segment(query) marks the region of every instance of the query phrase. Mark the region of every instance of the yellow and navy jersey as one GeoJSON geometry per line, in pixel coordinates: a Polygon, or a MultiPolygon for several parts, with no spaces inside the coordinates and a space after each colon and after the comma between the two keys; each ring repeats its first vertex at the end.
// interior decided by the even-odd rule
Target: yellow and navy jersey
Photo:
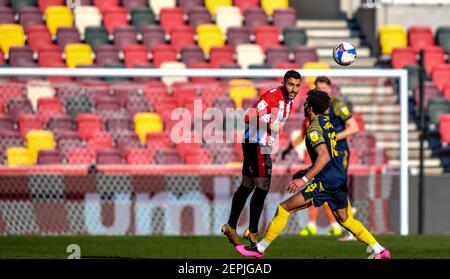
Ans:
{"type": "Polygon", "coordinates": [[[328,185],[337,187],[347,182],[347,175],[341,159],[339,157],[341,153],[337,151],[336,133],[333,126],[326,116],[323,115],[319,116],[315,116],[308,127],[306,134],[306,146],[310,157],[314,165],[318,155],[314,148],[321,144],[326,144],[328,152],[330,157],[330,161],[319,174],[315,175],[315,179],[324,182],[328,185]]]}
{"type": "MultiPolygon", "coordinates": [[[[346,121],[352,117],[350,110],[344,102],[337,98],[333,98],[330,104],[329,109],[323,114],[329,118],[329,120],[333,126],[336,133],[343,131],[346,127],[346,121]]],[[[338,150],[348,150],[348,142],[344,139],[338,141],[337,146],[338,150]]]]}

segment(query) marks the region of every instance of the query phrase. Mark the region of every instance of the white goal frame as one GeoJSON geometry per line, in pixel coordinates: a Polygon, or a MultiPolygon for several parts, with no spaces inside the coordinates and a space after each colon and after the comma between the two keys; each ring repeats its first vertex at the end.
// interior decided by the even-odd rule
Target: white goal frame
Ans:
{"type": "MultiPolygon", "coordinates": [[[[285,74],[286,70],[272,69],[154,69],[132,68],[128,69],[82,68],[68,69],[70,68],[0,68],[0,77],[25,77],[36,76],[43,77],[47,76],[90,77],[94,76],[109,77],[127,77],[131,78],[160,77],[217,77],[256,78],[274,78],[281,77],[285,74]]],[[[368,78],[398,78],[400,82],[400,116],[401,118],[400,145],[400,235],[409,235],[409,199],[408,170],[408,88],[407,90],[408,79],[407,70],[377,69],[341,69],[319,70],[306,70],[298,69],[302,76],[318,77],[317,76],[368,78]]]]}

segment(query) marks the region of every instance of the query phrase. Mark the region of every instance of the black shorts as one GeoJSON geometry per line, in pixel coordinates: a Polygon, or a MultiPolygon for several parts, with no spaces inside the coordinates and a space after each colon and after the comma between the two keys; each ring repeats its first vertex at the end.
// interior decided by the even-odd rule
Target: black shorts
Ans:
{"type": "Polygon", "coordinates": [[[272,173],[272,161],[270,155],[271,147],[262,147],[257,143],[247,143],[243,142],[242,146],[244,158],[242,173],[244,176],[251,177],[271,177],[272,173]]]}

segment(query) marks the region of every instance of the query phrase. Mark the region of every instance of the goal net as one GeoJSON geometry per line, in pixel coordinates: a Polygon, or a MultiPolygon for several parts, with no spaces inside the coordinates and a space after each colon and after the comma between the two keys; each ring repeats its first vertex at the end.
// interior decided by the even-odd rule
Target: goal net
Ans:
{"type": "MultiPolygon", "coordinates": [[[[243,119],[245,112],[263,92],[280,85],[285,70],[250,70],[228,69],[212,70],[190,69],[0,69],[0,108],[2,112],[0,137],[0,235],[216,235],[220,233],[220,226],[227,221],[233,193],[241,183],[243,119]]],[[[333,82],[333,94],[347,104],[360,127],[360,132],[350,138],[349,183],[353,206],[357,209],[356,217],[375,233],[408,234],[407,129],[407,76],[404,70],[299,70],[304,79],[285,127],[274,142],[272,183],[260,223],[260,232],[264,231],[274,214],[277,204],[289,196],[285,189],[294,172],[311,164],[304,145],[300,144],[284,158],[280,155],[291,140],[299,134],[304,117],[303,108],[305,94],[317,76],[328,76],[333,82]]],[[[283,234],[297,234],[308,222],[307,210],[293,214],[283,234]]],[[[326,234],[330,224],[319,209],[318,234],[326,234]]],[[[240,234],[247,228],[249,215],[247,203],[237,229],[240,234]]]]}

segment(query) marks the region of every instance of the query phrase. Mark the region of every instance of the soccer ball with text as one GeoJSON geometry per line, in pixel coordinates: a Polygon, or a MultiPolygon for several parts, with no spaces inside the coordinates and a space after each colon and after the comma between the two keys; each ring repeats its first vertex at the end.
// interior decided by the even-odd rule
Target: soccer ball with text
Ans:
{"type": "Polygon", "coordinates": [[[333,57],[336,63],[342,66],[347,66],[353,63],[356,59],[357,54],[356,52],[356,48],[351,44],[347,42],[340,42],[333,50],[333,57]]]}

